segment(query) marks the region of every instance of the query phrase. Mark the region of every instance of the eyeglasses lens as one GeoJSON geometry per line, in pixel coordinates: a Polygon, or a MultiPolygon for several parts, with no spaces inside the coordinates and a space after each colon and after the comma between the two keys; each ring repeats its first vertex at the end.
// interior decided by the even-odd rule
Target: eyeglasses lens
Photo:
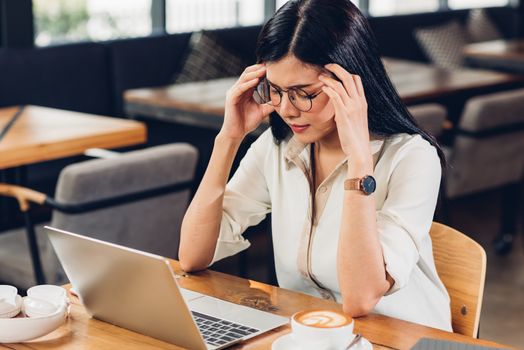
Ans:
{"type": "MultiPolygon", "coordinates": [[[[267,79],[263,79],[257,86],[253,94],[253,97],[257,103],[262,104],[268,104],[274,106],[279,106],[281,103],[283,92],[277,90],[269,85],[267,79]]],[[[310,110],[312,106],[312,99],[303,90],[289,89],[287,93],[289,101],[298,109],[301,111],[306,112],[310,110]]]]}

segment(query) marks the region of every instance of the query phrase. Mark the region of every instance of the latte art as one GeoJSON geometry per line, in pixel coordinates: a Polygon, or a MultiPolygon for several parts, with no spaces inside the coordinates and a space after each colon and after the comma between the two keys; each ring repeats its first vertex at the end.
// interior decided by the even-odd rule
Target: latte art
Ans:
{"type": "Polygon", "coordinates": [[[353,322],[351,318],[343,314],[334,311],[324,310],[317,311],[305,311],[298,313],[295,317],[296,321],[304,325],[312,327],[323,328],[328,328],[339,327],[347,325],[353,322]]]}

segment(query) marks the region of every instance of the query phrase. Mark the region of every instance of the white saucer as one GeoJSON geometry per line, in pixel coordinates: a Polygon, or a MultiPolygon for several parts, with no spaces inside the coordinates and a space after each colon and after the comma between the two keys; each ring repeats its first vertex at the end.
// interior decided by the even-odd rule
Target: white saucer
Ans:
{"type": "MultiPolygon", "coordinates": [[[[272,344],[272,350],[302,350],[298,344],[296,344],[292,337],[292,333],[288,333],[276,339],[272,344]]],[[[350,349],[353,350],[372,350],[373,346],[366,338],[362,337],[360,341],[350,349]]]]}

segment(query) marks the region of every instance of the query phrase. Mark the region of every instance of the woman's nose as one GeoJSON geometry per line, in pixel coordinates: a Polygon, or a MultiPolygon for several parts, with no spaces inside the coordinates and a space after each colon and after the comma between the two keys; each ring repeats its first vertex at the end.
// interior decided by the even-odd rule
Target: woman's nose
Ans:
{"type": "Polygon", "coordinates": [[[298,117],[300,113],[300,111],[292,104],[287,95],[288,94],[286,94],[282,96],[282,98],[279,110],[279,115],[283,117],[298,117]]]}

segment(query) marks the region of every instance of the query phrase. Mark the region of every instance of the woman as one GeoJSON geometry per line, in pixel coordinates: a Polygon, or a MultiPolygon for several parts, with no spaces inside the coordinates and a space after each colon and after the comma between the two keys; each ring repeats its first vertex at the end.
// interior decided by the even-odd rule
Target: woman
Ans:
{"type": "Polygon", "coordinates": [[[349,0],[292,0],[287,3],[266,23],[260,34],[257,48],[258,64],[247,68],[227,94],[224,123],[216,138],[209,165],[198,190],[183,220],[179,257],[182,268],[187,271],[204,269],[214,262],[248,248],[250,244],[242,235],[246,228],[258,223],[271,211],[276,270],[279,286],[341,302],[345,312],[355,317],[374,312],[446,330],[451,330],[449,297],[436,272],[429,233],[438,195],[441,173],[442,152],[432,137],[418,127],[400,100],[386,74],[366,19],[349,0]],[[257,127],[269,113],[271,126],[252,145],[231,180],[226,184],[234,157],[243,138],[257,127]]]}

